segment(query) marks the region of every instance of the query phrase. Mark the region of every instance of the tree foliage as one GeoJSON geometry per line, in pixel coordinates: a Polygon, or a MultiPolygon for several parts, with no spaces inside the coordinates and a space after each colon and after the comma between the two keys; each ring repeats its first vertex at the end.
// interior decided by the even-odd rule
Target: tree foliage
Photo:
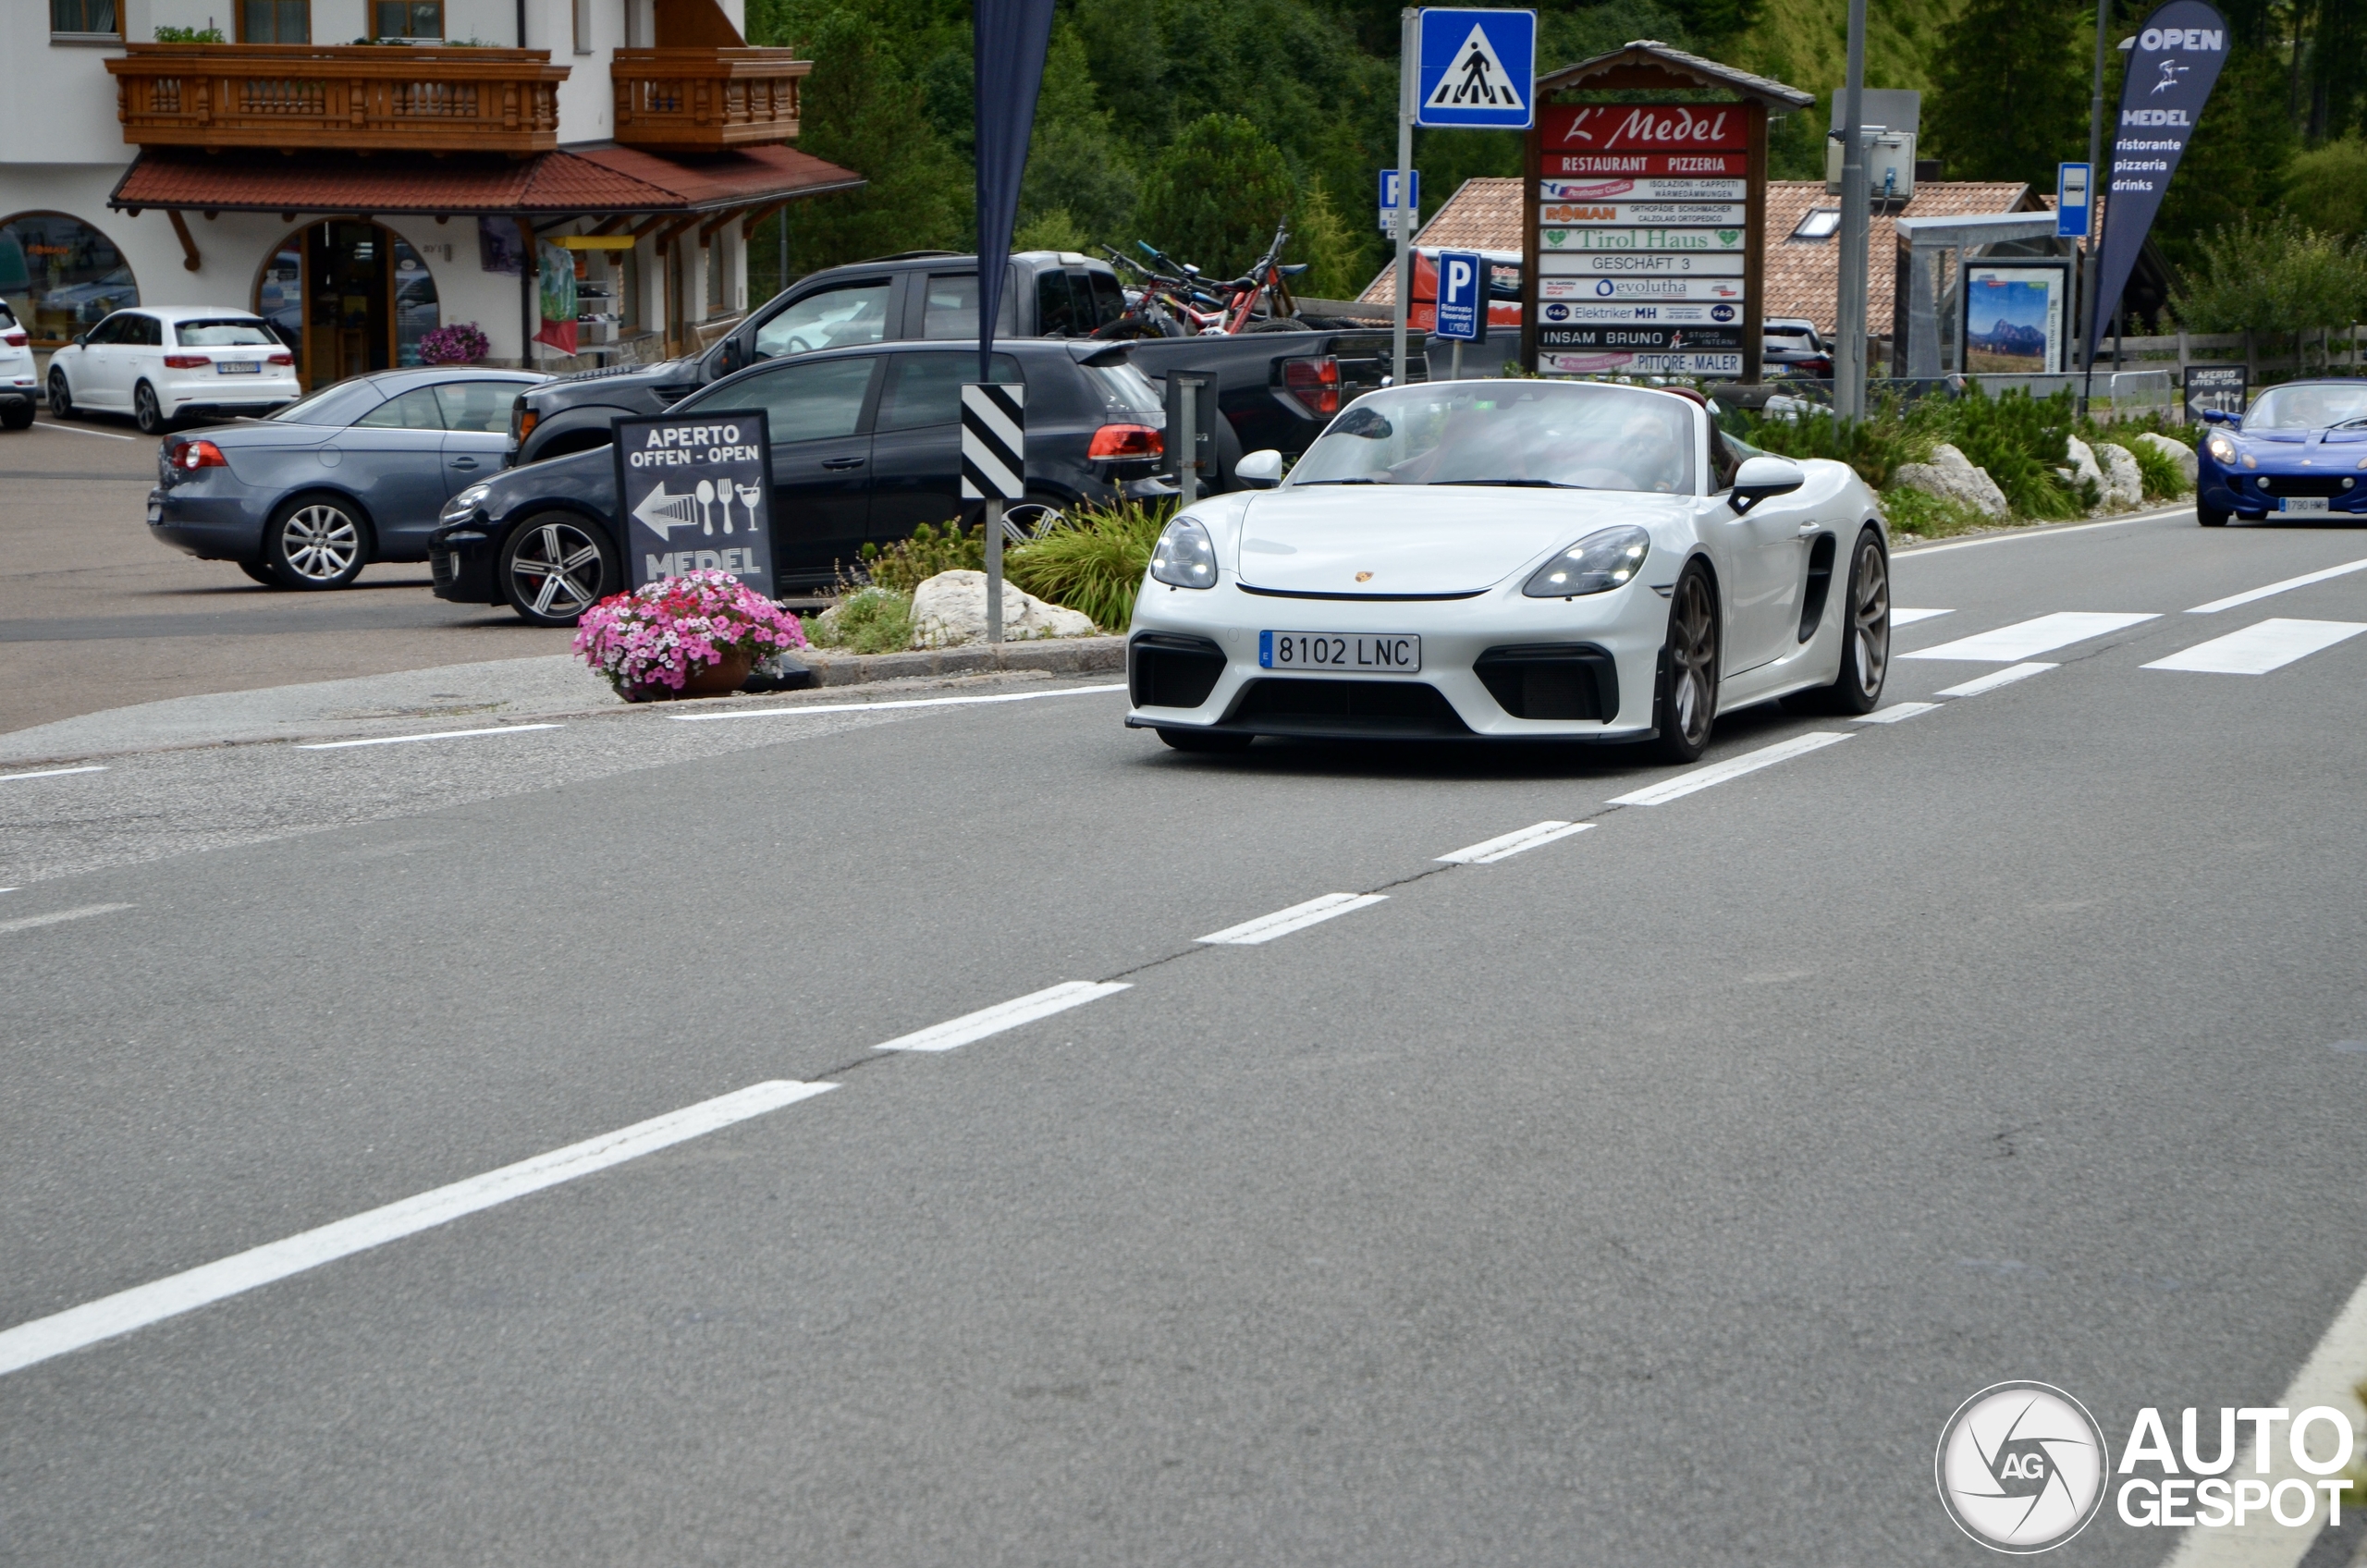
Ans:
{"type": "Polygon", "coordinates": [[[2367,234],[2367,141],[2353,136],[2297,155],[2287,168],[2285,179],[2287,207],[2303,222],[2330,233],[2353,236],[2367,234]]]}
{"type": "Polygon", "coordinates": [[[1945,159],[1950,178],[2020,181],[2051,191],[2057,164],[2086,145],[2092,31],[2080,25],[2082,11],[2063,0],[1968,0],[1944,33],[1936,91],[1923,111],[1921,145],[1945,159]]]}
{"type": "Polygon", "coordinates": [[[2172,300],[2174,312],[2191,330],[2209,333],[2240,332],[2292,336],[2348,325],[2367,313],[2367,241],[2312,230],[2288,214],[2263,221],[2243,218],[2199,242],[2199,260],[2172,300]]]}
{"type": "Polygon", "coordinates": [[[1211,277],[1230,277],[1244,272],[1262,252],[1295,202],[1294,182],[1282,152],[1239,116],[1210,114],[1187,126],[1154,164],[1144,181],[1139,216],[1141,228],[1171,255],[1192,261],[1211,277]]]}

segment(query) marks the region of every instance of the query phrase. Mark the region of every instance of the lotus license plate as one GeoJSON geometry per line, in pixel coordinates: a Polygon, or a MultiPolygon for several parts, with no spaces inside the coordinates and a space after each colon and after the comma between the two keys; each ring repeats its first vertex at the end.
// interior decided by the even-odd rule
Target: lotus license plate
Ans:
{"type": "Polygon", "coordinates": [[[2287,514],[2327,514],[2330,508],[2329,500],[2324,497],[2310,497],[2290,496],[2280,499],[2279,511],[2287,514]]]}
{"type": "Polygon", "coordinates": [[[1265,631],[1259,633],[1259,661],[1261,668],[1279,670],[1306,670],[1358,673],[1418,673],[1421,668],[1420,636],[1409,634],[1343,634],[1265,631]]]}
{"type": "Polygon", "coordinates": [[[262,361],[219,361],[215,363],[218,374],[259,374],[262,368],[262,361]]]}

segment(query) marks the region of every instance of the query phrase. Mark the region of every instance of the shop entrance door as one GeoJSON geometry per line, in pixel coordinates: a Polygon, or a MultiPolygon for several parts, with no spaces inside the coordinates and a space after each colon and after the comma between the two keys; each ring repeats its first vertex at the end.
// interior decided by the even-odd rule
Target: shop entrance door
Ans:
{"type": "Polygon", "coordinates": [[[436,290],[424,261],[409,243],[380,225],[356,220],[333,220],[309,226],[281,243],[258,283],[256,308],[295,352],[300,378],[308,391],[348,377],[419,362],[418,340],[439,324],[436,290]]]}

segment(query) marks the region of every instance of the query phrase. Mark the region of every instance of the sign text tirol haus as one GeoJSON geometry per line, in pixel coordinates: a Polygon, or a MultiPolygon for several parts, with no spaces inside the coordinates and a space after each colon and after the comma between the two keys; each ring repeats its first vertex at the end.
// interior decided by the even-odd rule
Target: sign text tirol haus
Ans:
{"type": "Polygon", "coordinates": [[[695,415],[616,419],[612,423],[619,503],[619,527],[630,582],[633,587],[698,570],[724,570],[767,598],[775,594],[771,542],[772,505],[767,417],[762,409],[743,411],[702,411],[695,415]]]}

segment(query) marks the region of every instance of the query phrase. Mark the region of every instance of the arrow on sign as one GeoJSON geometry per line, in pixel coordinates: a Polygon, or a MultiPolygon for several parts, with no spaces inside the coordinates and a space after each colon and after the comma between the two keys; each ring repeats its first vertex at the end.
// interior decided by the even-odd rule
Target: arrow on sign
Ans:
{"type": "Polygon", "coordinates": [[[632,516],[662,538],[670,542],[670,530],[677,526],[690,527],[697,524],[695,494],[691,492],[674,496],[662,482],[660,485],[644,497],[633,509],[632,516]]]}

